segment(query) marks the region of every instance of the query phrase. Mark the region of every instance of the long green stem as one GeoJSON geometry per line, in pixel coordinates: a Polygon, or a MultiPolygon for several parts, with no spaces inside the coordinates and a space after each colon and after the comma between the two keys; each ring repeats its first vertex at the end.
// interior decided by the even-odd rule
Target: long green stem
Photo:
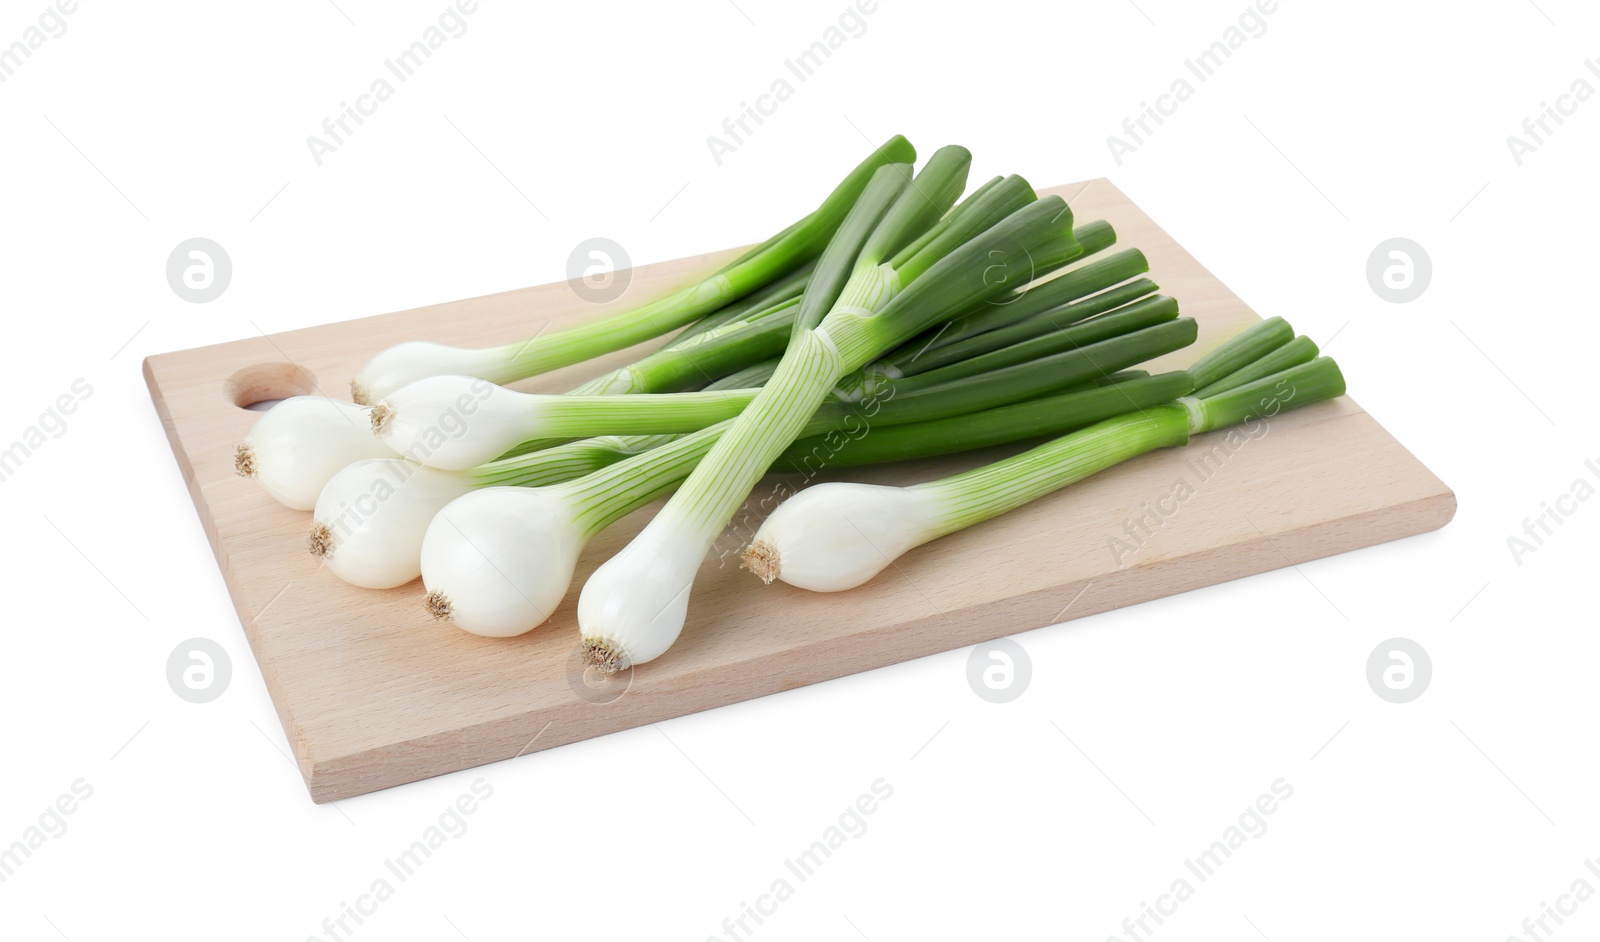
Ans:
{"type": "Polygon", "coordinates": [[[889,165],[879,170],[819,257],[794,320],[794,333],[808,330],[834,305],[856,275],[856,260],[872,233],[912,180],[911,166],[907,165],[889,165]]]}
{"type": "Polygon", "coordinates": [[[1256,421],[1268,420],[1282,412],[1340,396],[1345,392],[1345,381],[1334,360],[1326,356],[1310,361],[1221,393],[1198,399],[1201,421],[1197,431],[1208,431],[1256,421]]]}
{"type": "MultiPolygon", "coordinates": [[[[986,372],[973,374],[939,371],[898,379],[887,385],[896,400],[913,396],[947,399],[956,402],[974,394],[971,390],[991,388],[998,382],[1029,383],[1045,382],[1055,389],[1098,381],[1122,370],[1185,347],[1194,341],[1198,330],[1193,319],[1185,318],[1086,343],[1040,358],[999,365],[986,372]]],[[[1043,392],[1045,388],[1035,387],[1031,392],[1043,392]]]]}
{"type": "Polygon", "coordinates": [[[775,461],[774,470],[814,473],[822,468],[835,469],[956,453],[1050,435],[1057,435],[1125,412],[1157,406],[1190,392],[1193,384],[1186,372],[1180,371],[1153,376],[1131,377],[1119,382],[948,417],[888,426],[867,420],[854,430],[839,429],[798,439],[775,461]]]}
{"type": "Polygon", "coordinates": [[[674,487],[688,475],[732,423],[724,422],[673,440],[661,446],[595,470],[580,478],[561,484],[575,510],[575,517],[586,539],[674,487]]]}
{"type": "Polygon", "coordinates": [[[957,475],[910,488],[930,494],[941,510],[938,521],[928,529],[927,539],[934,539],[1014,509],[1053,491],[1149,451],[1186,443],[1189,435],[1189,417],[1186,409],[1169,404],[1156,406],[1110,418],[1007,459],[957,475]]]}
{"type": "Polygon", "coordinates": [[[566,396],[542,398],[535,401],[534,414],[542,437],[558,438],[590,434],[650,435],[693,431],[737,415],[758,396],[758,390],[711,390],[711,391],[615,396],[566,396]]]}
{"type": "MultiPolygon", "coordinates": [[[[1056,309],[1052,317],[1031,317],[1007,327],[955,336],[947,333],[927,332],[887,354],[874,365],[876,371],[892,375],[911,376],[969,361],[974,358],[1060,330],[1067,326],[1110,311],[1124,308],[1130,303],[1147,297],[1157,290],[1156,284],[1146,279],[1139,279],[1056,309]]],[[[983,372],[979,366],[969,372],[983,372]]]]}
{"type": "MultiPolygon", "coordinates": [[[[466,472],[481,484],[536,486],[565,481],[640,454],[674,440],[678,436],[663,434],[626,436],[608,435],[590,437],[571,442],[549,441],[540,448],[502,457],[466,472]]],[[[707,385],[705,391],[755,389],[767,381],[776,365],[776,360],[765,362],[719,379],[707,385]]]]}
{"type": "MultiPolygon", "coordinates": [[[[930,540],[1007,512],[1055,490],[1152,450],[1186,444],[1190,435],[1269,420],[1280,413],[1337,397],[1345,392],[1344,378],[1332,358],[1319,358],[1205,399],[1183,399],[1110,418],[1007,459],[938,481],[913,486],[910,490],[926,492],[940,509],[939,519],[926,536],[930,540]]],[[[1247,349],[1249,345],[1238,344],[1233,351],[1247,349]]],[[[1259,350],[1259,335],[1251,339],[1259,350]]]]}
{"type": "Polygon", "coordinates": [[[809,262],[770,285],[695,321],[674,337],[663,349],[671,349],[695,342],[695,338],[705,333],[723,328],[734,323],[749,322],[760,318],[763,313],[800,297],[814,269],[814,263],[809,262]]]}
{"type": "MultiPolygon", "coordinates": [[[[1016,347],[1010,357],[1022,359],[1045,354],[1064,345],[1085,342],[1083,338],[1109,336],[1103,329],[1111,317],[1125,315],[1122,320],[1112,322],[1111,332],[1121,329],[1122,324],[1143,317],[1146,324],[1176,317],[1178,308],[1175,301],[1164,299],[1158,305],[1148,296],[1155,288],[1154,283],[1141,279],[1128,285],[1112,288],[1081,300],[1068,302],[1003,327],[976,333],[952,342],[934,341],[924,348],[913,350],[910,344],[904,345],[879,361],[882,366],[903,375],[916,375],[967,362],[998,350],[1016,347]],[[1094,324],[1072,335],[1063,333],[1067,328],[1092,319],[1094,324]],[[1130,303],[1135,301],[1147,306],[1137,307],[1130,303]],[[1016,345],[1030,343],[1026,348],[1016,345]]],[[[987,368],[981,364],[967,369],[978,371],[987,368]]]]}
{"type": "Polygon", "coordinates": [[[1189,372],[1195,376],[1197,388],[1204,388],[1260,359],[1276,349],[1290,342],[1294,335],[1293,330],[1282,317],[1273,317],[1254,325],[1199,359],[1189,367],[1189,372]]]}
{"type": "MultiPolygon", "coordinates": [[[[916,375],[914,379],[930,384],[941,384],[1011,366],[1084,351],[1121,351],[1130,347],[1142,354],[1149,347],[1165,345],[1168,352],[1191,344],[1197,336],[1197,325],[1192,319],[1177,317],[1177,304],[1166,297],[1158,296],[1131,305],[1122,311],[1092,319],[1064,330],[1045,333],[1033,339],[916,375]],[[1106,341],[1115,341],[1109,348],[1099,346],[1106,341]]],[[[1116,355],[1091,360],[1101,365],[1106,374],[1149,358],[1151,353],[1132,360],[1116,355]]],[[[1095,372],[1089,378],[1104,374],[1095,372]]]]}
{"type": "MultiPolygon", "coordinates": [[[[1148,261],[1139,249],[1126,249],[1076,266],[1044,282],[1006,293],[980,303],[977,309],[952,319],[885,356],[885,360],[906,369],[905,354],[908,350],[938,350],[946,345],[958,347],[973,337],[997,331],[1027,329],[1034,322],[1044,318],[1060,327],[1109,308],[1074,307],[1088,297],[1148,271],[1148,261]]],[[[1158,287],[1152,282],[1142,279],[1134,283],[1146,289],[1130,296],[1118,295],[1121,299],[1114,307],[1155,291],[1158,287]]],[[[959,353],[945,352],[943,362],[953,361],[959,353]]],[[[1092,228],[1092,224],[1075,231],[1074,236],[1092,228]]]]}
{"type": "Polygon", "coordinates": [[[762,311],[756,319],[735,321],[697,335],[692,341],[663,348],[633,363],[585,383],[572,391],[572,395],[608,395],[677,392],[704,385],[730,373],[780,355],[787,343],[796,311],[800,303],[798,297],[762,311]]]}
{"type": "Polygon", "coordinates": [[[613,464],[637,453],[640,449],[630,444],[629,439],[617,436],[603,436],[548,447],[536,452],[490,462],[466,472],[476,486],[544,486],[576,478],[613,464]]]}
{"type": "Polygon", "coordinates": [[[1272,351],[1258,360],[1196,391],[1196,397],[1212,396],[1316,359],[1319,353],[1317,345],[1307,337],[1302,335],[1272,351]]]}

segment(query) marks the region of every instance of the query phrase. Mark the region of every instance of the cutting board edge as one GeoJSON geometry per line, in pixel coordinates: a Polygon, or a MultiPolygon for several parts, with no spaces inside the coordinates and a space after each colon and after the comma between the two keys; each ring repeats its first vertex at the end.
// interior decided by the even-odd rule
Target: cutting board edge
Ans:
{"type": "MultiPolygon", "coordinates": [[[[570,736],[546,734],[563,716],[559,706],[512,713],[476,725],[301,763],[306,787],[314,803],[336,801],[633,729],[663,721],[1028,632],[1063,625],[1076,620],[1380,544],[1436,531],[1451,523],[1459,504],[1453,491],[1437,479],[1439,492],[1353,516],[1251,536],[1237,542],[1179,556],[1154,558],[1084,587],[1079,582],[911,619],[895,626],[895,631],[861,636],[865,647],[913,636],[919,643],[887,652],[852,650],[849,656],[809,659],[818,666],[809,674],[771,670],[766,658],[734,662],[716,667],[774,681],[757,690],[697,683],[698,672],[682,676],[678,689],[653,691],[648,700],[665,705],[619,727],[613,720],[597,731],[573,725],[570,736]],[[1098,585],[1115,590],[1108,593],[1085,593],[1055,620],[1040,623],[1033,610],[1053,610],[1066,595],[1098,585]],[[463,762],[451,761],[438,748],[483,740],[486,747],[463,762]],[[927,629],[950,621],[975,627],[954,642],[927,629]],[[995,613],[1005,613],[1004,621],[1028,626],[995,632],[995,613]],[[521,741],[532,728],[536,734],[515,753],[496,744],[521,741]],[[1239,563],[1226,569],[1214,568],[1218,560],[1230,556],[1239,563]],[[437,760],[431,768],[421,759],[437,760]]],[[[808,663],[805,645],[783,653],[795,666],[808,663]]]]}

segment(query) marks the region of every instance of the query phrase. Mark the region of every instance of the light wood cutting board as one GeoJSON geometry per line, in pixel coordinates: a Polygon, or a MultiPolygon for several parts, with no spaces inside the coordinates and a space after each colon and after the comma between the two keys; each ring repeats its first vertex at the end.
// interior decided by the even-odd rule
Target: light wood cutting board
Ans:
{"type": "MultiPolygon", "coordinates": [[[[685,634],[666,656],[609,682],[585,675],[576,656],[575,590],[550,623],[518,639],[483,639],[432,621],[423,609],[421,582],[388,591],[360,590],[338,581],[307,553],[309,514],[286,510],[233,471],[233,448],[259,415],[242,404],[316,391],[346,399],[348,380],[375,351],[404,340],[425,339],[470,346],[501,343],[597,317],[618,305],[596,306],[559,283],[147,358],[143,367],[149,387],[313,801],[335,800],[975,643],[1442,527],[1455,513],[1454,494],[1348,397],[1279,416],[1267,431],[1201,472],[1200,458],[1220,444],[1223,432],[1199,437],[1186,448],[1147,455],[1007,516],[915,550],[873,583],[845,594],[811,594],[779,584],[764,587],[730,557],[708,559],[695,589],[685,634]],[[1131,554],[1108,543],[1147,505],[1169,497],[1183,479],[1195,492],[1131,554]]],[[[1200,341],[1152,368],[1180,368],[1259,318],[1106,180],[1051,190],[1071,199],[1078,224],[1101,217],[1114,223],[1120,247],[1139,246],[1151,260],[1152,276],[1200,325],[1200,341]]],[[[624,305],[674,288],[731,259],[734,250],[635,269],[624,305]]],[[[990,453],[849,473],[853,479],[905,483],[954,472],[995,456],[990,453]]],[[[654,505],[622,521],[589,545],[574,586],[642,527],[654,505]]],[[[638,356],[636,349],[520,384],[519,388],[556,392],[638,356]]],[[[773,494],[774,478],[758,487],[756,498],[773,494]]]]}

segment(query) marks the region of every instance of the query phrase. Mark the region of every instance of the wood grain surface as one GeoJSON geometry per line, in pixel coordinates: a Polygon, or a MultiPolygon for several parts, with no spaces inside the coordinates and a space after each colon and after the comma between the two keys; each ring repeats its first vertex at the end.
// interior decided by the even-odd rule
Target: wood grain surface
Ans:
{"type": "MultiPolygon", "coordinates": [[[[1199,437],[1186,448],[1150,454],[994,521],[915,550],[873,583],[852,592],[822,595],[760,582],[737,567],[738,533],[733,531],[703,567],[681,641],[663,658],[607,682],[581,671],[575,617],[576,589],[548,624],[519,638],[487,640],[432,621],[423,608],[421,582],[381,592],[340,583],[307,552],[308,513],[286,510],[233,471],[233,449],[259,415],[242,404],[310,392],[348,398],[347,381],[373,353],[400,340],[423,339],[472,346],[500,343],[581,322],[692,280],[737,254],[732,250],[635,269],[626,295],[608,306],[591,305],[561,283],[150,357],[143,368],[154,401],[313,801],[335,800],[926,655],[1442,527],[1455,513],[1454,494],[1348,397],[1282,415],[1229,449],[1221,432],[1199,437]],[[1148,505],[1179,508],[1135,546],[1124,527],[1148,505]],[[1179,504],[1171,497],[1185,480],[1194,493],[1179,504]]],[[[1153,278],[1201,325],[1198,344],[1157,362],[1157,368],[1180,368],[1259,318],[1106,180],[1051,190],[1071,199],[1078,222],[1106,218],[1118,229],[1119,247],[1138,246],[1150,257],[1153,278]]],[[[905,484],[959,470],[995,456],[992,452],[848,473],[852,479],[905,484]]],[[[591,543],[579,566],[575,586],[642,527],[654,505],[622,521],[591,543]]],[[[643,347],[518,384],[528,390],[556,391],[639,356],[643,347]]],[[[773,477],[758,486],[753,502],[798,479],[773,477]]]]}

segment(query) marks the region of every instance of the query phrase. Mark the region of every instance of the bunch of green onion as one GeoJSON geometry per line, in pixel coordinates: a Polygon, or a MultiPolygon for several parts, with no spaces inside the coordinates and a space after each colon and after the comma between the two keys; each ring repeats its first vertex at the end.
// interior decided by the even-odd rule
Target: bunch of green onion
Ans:
{"type": "Polygon", "coordinates": [[[686,625],[694,577],[757,481],[768,472],[805,474],[1025,442],[1033,447],[962,475],[900,488],[829,482],[802,490],[766,519],[742,557],[757,576],[821,592],[854,588],[913,547],[1019,507],[1138,454],[1343,393],[1339,369],[1277,318],[1230,340],[1185,370],[1151,375],[1137,367],[1195,342],[1198,328],[1150,278],[1142,252],[1115,247],[1116,234],[1104,221],[1079,224],[1062,199],[1038,196],[1021,177],[995,177],[965,195],[970,156],[962,147],[942,147],[917,171],[911,144],[896,136],[852,170],[815,211],[693,286],[575,328],[479,351],[413,342],[379,353],[351,383],[355,405],[310,396],[284,402],[261,419],[236,454],[236,467],[289,507],[312,510],[309,547],[337,577],[361,587],[390,588],[423,578],[426,611],[471,633],[501,637],[522,634],[545,622],[568,594],[581,552],[597,532],[664,495],[671,495],[636,538],[594,572],[577,598],[580,644],[600,671],[627,669],[665,654],[686,625]],[[558,395],[517,392],[505,384],[675,332],[658,350],[558,395]]]}

